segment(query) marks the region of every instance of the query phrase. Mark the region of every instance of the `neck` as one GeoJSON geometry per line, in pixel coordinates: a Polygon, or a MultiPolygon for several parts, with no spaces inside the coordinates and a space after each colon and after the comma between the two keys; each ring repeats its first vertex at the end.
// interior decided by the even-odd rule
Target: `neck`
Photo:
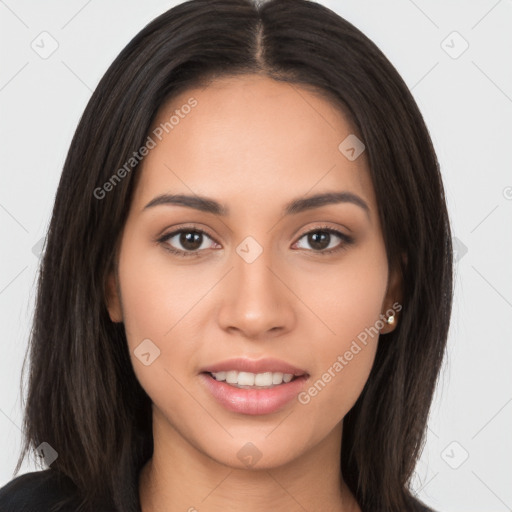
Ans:
{"type": "Polygon", "coordinates": [[[342,422],[319,445],[287,463],[276,467],[243,469],[231,467],[220,463],[192,445],[155,413],[153,424],[154,454],[142,469],[139,480],[139,493],[142,512],[197,512],[205,510],[209,512],[232,512],[242,510],[249,512],[268,510],[292,512],[361,512],[353,495],[343,480],[340,469],[342,422]]]}

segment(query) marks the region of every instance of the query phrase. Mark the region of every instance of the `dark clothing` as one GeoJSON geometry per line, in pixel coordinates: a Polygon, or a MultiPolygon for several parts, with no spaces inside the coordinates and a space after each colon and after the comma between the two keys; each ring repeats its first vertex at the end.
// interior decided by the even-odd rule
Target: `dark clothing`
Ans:
{"type": "MultiPolygon", "coordinates": [[[[50,469],[41,471],[29,472],[13,479],[0,489],[0,512],[76,512],[81,501],[76,486],[68,477],[50,469]]],[[[96,512],[115,512],[110,509],[96,508],[96,512]]]]}

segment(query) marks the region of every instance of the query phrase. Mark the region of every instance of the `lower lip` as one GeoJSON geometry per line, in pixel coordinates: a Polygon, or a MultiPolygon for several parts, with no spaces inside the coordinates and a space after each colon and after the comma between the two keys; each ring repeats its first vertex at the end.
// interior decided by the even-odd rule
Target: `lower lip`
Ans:
{"type": "Polygon", "coordinates": [[[248,389],[238,388],[230,385],[225,382],[216,380],[208,373],[203,373],[199,375],[207,388],[217,401],[227,409],[233,412],[251,415],[258,415],[269,414],[278,411],[295,398],[303,389],[307,380],[306,376],[301,376],[288,383],[284,383],[273,388],[261,389],[248,389]]]}

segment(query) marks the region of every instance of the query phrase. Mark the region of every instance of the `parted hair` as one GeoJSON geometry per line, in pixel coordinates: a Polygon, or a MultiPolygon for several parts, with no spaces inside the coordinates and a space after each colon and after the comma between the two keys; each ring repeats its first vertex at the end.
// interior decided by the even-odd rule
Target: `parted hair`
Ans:
{"type": "Polygon", "coordinates": [[[50,468],[74,481],[83,500],[81,510],[91,510],[100,503],[122,512],[137,511],[138,474],[153,451],[151,401],[140,385],[131,366],[124,324],[111,322],[106,305],[106,280],[115,263],[115,254],[131,202],[140,164],[134,167],[101,199],[96,192],[143,146],[159,108],[177,94],[220,77],[257,73],[320,93],[347,116],[364,143],[378,207],[389,266],[400,270],[404,282],[399,325],[378,346],[373,366],[362,393],[344,419],[341,460],[342,474],[364,512],[426,511],[410,487],[412,474],[424,444],[429,412],[445,352],[452,305],[452,251],[450,226],[438,160],[427,128],[415,100],[396,69],[371,40],[349,22],[326,7],[309,0],[190,0],[169,9],[142,29],[118,55],[96,87],[77,126],[62,171],[39,269],[34,317],[21,379],[28,359],[28,382],[23,422],[24,439],[15,474],[26,456],[46,441],[59,455],[50,468]]]}

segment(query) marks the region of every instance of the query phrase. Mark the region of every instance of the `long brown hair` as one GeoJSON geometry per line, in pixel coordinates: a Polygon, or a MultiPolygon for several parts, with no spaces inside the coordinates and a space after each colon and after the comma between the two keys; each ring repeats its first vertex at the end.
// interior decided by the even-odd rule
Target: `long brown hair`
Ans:
{"type": "Polygon", "coordinates": [[[101,503],[128,512],[136,510],[138,472],[152,454],[151,401],[136,379],[129,357],[124,325],[111,323],[105,304],[105,284],[131,201],[138,165],[127,171],[110,192],[99,197],[98,191],[146,141],[151,124],[161,105],[178,93],[219,76],[258,73],[320,92],[349,116],[364,140],[379,211],[389,264],[400,267],[404,279],[403,302],[399,325],[378,348],[373,368],[361,395],[344,420],[341,461],[342,474],[364,512],[389,512],[421,510],[408,485],[424,441],[427,420],[445,349],[452,302],[452,252],[450,228],[439,166],[425,122],[406,84],[376,45],[354,26],[328,8],[308,0],[192,0],[176,6],[155,19],[130,41],[106,72],[91,97],[74,135],[60,180],[39,274],[34,321],[30,339],[30,373],[24,420],[25,440],[15,474],[29,451],[46,442],[59,453],[50,469],[68,476],[79,488],[85,504],[101,503]]]}

